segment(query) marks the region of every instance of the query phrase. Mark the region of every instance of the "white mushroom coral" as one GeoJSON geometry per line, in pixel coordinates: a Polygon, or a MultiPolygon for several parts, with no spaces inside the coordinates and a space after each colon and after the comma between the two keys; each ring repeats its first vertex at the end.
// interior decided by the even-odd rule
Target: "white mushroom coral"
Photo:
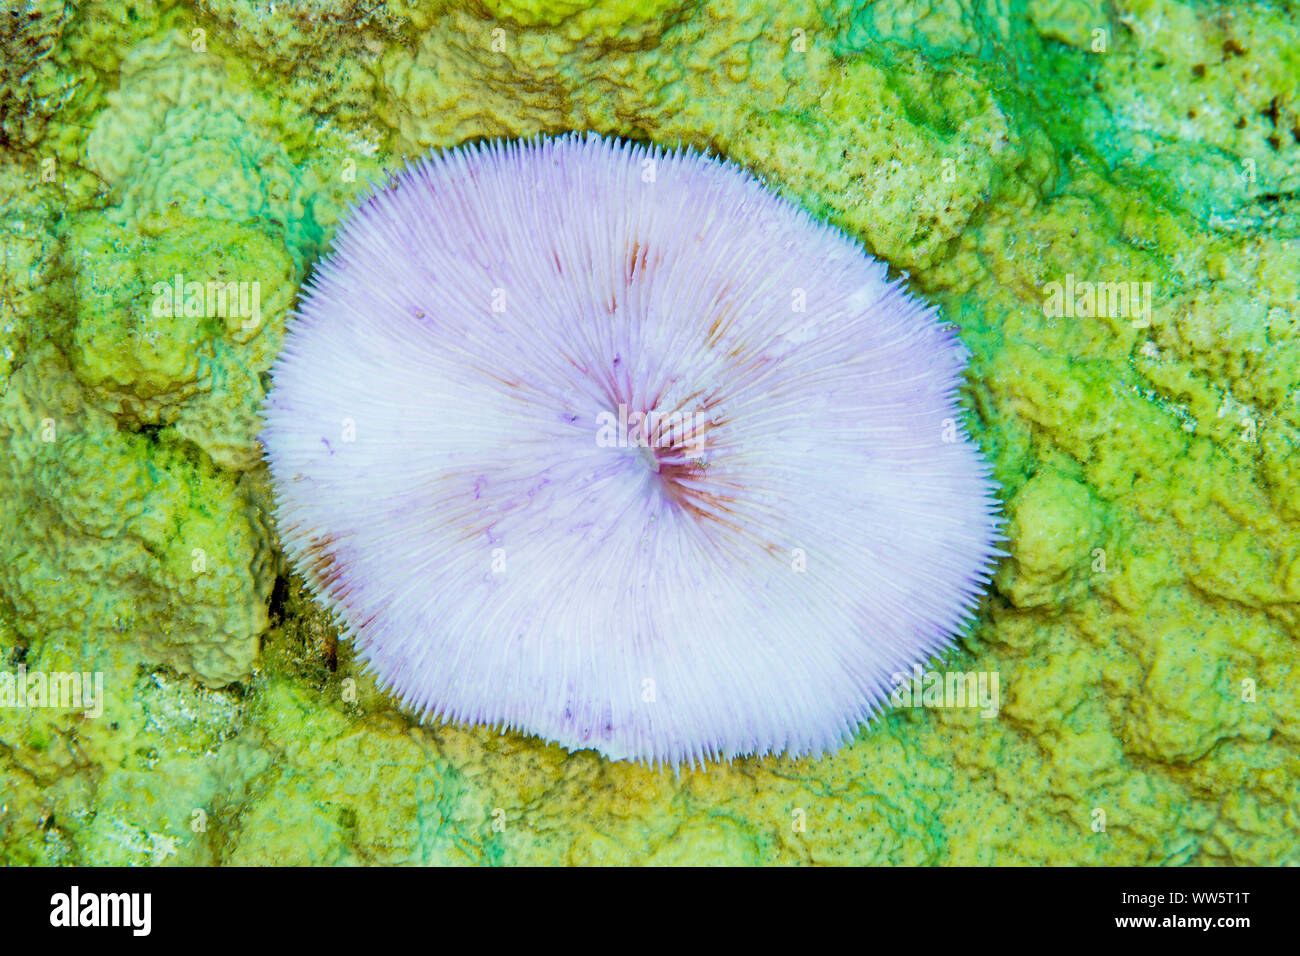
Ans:
{"type": "Polygon", "coordinates": [[[517,728],[572,748],[673,766],[749,754],[819,754],[843,744],[888,698],[897,674],[947,648],[978,599],[997,549],[997,505],[987,467],[960,427],[956,397],[965,351],[931,308],[906,294],[857,244],[773,194],[740,168],[692,153],[651,150],[591,135],[453,149],[412,166],[354,208],[304,292],[275,371],[263,438],[278,494],[278,517],[287,553],[320,598],[336,612],[381,683],[421,715],[517,728]]]}

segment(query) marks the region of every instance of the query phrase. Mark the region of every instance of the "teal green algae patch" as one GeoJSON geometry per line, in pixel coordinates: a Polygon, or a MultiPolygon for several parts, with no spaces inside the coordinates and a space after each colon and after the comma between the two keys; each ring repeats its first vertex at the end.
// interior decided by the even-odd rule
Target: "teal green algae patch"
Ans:
{"type": "Polygon", "coordinates": [[[41,51],[39,70],[6,78],[1,101],[4,260],[0,304],[0,672],[100,672],[103,707],[0,707],[0,856],[13,863],[923,863],[1300,864],[1300,244],[1297,20],[1283,6],[1041,0],[1021,6],[868,2],[580,4],[215,0],[141,3],[45,3],[3,43],[41,51]],[[967,417],[1003,484],[1009,542],[978,622],[940,669],[997,679],[993,707],[899,707],[823,761],[745,761],[676,776],[481,728],[422,727],[382,695],[279,557],[254,419],[292,296],[364,182],[405,155],[478,137],[577,128],[712,149],[745,164],[801,204],[854,235],[942,307],[971,351],[967,417]],[[188,284],[258,282],[260,317],[189,303],[188,284]]]}

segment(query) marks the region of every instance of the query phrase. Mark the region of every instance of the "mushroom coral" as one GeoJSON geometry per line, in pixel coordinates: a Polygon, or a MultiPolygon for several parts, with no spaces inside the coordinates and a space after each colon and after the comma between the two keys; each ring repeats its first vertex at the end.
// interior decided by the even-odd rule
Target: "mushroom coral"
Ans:
{"type": "Polygon", "coordinates": [[[349,210],[329,254],[307,282],[273,374],[262,439],[277,491],[277,515],[286,551],[317,597],[335,612],[380,682],[420,716],[514,728],[609,757],[676,766],[751,754],[820,754],[838,747],[886,703],[901,674],[947,648],[977,601],[998,551],[998,507],[988,467],[962,427],[956,396],[967,354],[951,329],[853,241],[784,200],[737,166],[689,151],[667,151],[588,135],[464,146],[419,160],[349,210]]]}

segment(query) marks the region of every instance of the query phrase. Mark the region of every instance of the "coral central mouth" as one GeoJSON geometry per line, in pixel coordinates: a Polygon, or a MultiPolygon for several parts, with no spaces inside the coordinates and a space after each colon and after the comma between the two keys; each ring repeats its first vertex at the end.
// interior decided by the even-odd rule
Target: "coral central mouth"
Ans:
{"type": "Polygon", "coordinates": [[[647,470],[650,483],[671,505],[697,517],[710,517],[716,519],[718,512],[728,510],[722,507],[722,502],[714,499],[713,493],[704,479],[704,462],[686,450],[678,447],[658,448],[652,445],[638,444],[635,448],[636,458],[647,470]]]}
{"type": "Polygon", "coordinates": [[[637,451],[639,456],[645,465],[653,472],[657,474],[661,473],[661,463],[654,449],[648,445],[637,445],[637,451]]]}
{"type": "Polygon", "coordinates": [[[676,407],[668,413],[654,407],[642,411],[621,403],[617,412],[607,412],[607,426],[612,432],[597,440],[603,444],[621,446],[632,452],[639,466],[644,466],[651,477],[651,484],[673,505],[691,514],[716,518],[718,513],[726,511],[725,502],[714,500],[708,484],[703,481],[706,466],[707,444],[706,435],[714,425],[704,412],[687,413],[676,407]]]}

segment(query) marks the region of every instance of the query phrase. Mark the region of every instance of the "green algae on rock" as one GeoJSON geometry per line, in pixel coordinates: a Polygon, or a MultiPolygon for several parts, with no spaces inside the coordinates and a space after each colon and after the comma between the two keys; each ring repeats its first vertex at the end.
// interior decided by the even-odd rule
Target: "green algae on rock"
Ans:
{"type": "Polygon", "coordinates": [[[126,427],[173,426],[177,435],[198,445],[219,467],[235,472],[248,470],[260,461],[256,416],[265,391],[261,379],[279,349],[295,272],[285,248],[261,231],[224,220],[180,216],[173,210],[140,220],[131,228],[117,226],[96,212],[77,217],[67,228],[64,243],[71,299],[58,305],[63,324],[51,323],[51,330],[90,400],[126,427]]]}
{"type": "Polygon", "coordinates": [[[266,618],[266,600],[271,584],[271,558],[263,518],[246,503],[234,474],[220,471],[176,440],[155,440],[121,431],[111,415],[86,403],[61,355],[47,345],[30,351],[21,369],[11,375],[0,403],[0,432],[8,447],[0,472],[3,489],[0,585],[13,620],[28,640],[28,653],[50,643],[81,649],[83,660],[96,666],[123,656],[168,664],[215,686],[248,677],[266,618]]]}

